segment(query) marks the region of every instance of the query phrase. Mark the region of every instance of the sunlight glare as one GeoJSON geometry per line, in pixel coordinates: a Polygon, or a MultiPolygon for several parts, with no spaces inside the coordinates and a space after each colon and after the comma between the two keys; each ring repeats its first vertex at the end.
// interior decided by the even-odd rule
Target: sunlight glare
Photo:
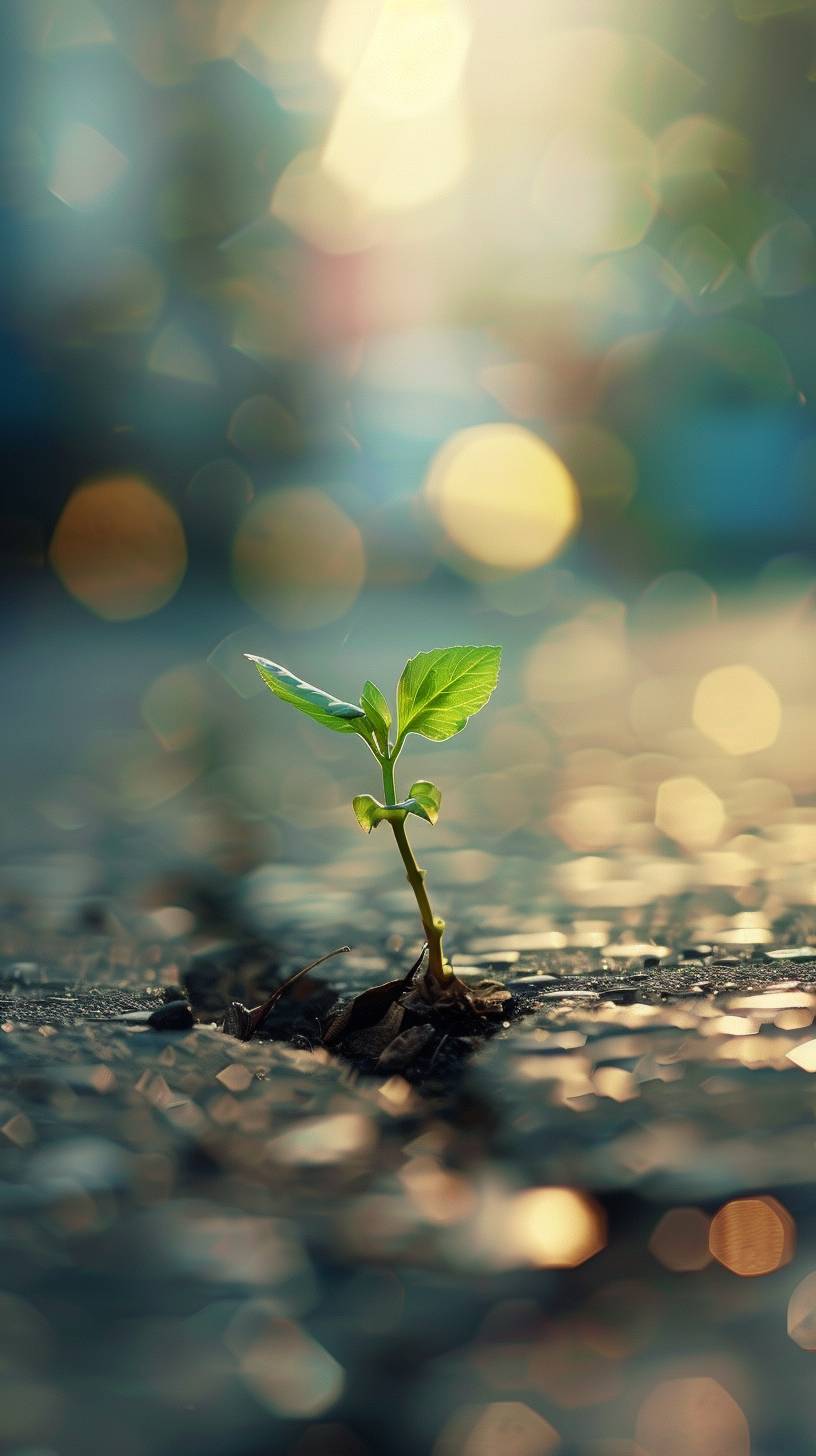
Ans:
{"type": "Polygon", "coordinates": [[[422,205],[449,191],[464,173],[469,159],[468,126],[459,89],[470,44],[470,24],[460,0],[385,0],[339,103],[322,156],[322,167],[329,178],[362,198],[372,212],[397,212],[422,205]]]}

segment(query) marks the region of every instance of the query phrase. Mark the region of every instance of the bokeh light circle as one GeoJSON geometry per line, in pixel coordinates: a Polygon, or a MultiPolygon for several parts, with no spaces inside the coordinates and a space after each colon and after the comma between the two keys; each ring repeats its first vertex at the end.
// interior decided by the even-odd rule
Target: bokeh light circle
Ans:
{"type": "Polygon", "coordinates": [[[775,1198],[766,1196],[730,1200],[713,1217],[709,1233],[709,1246],[714,1258],[733,1273],[746,1278],[772,1273],[790,1261],[794,1250],[795,1227],[789,1214],[775,1198]]]}
{"type": "Polygon", "coordinates": [[[747,665],[733,665],[714,669],[703,676],[697,685],[693,708],[693,719],[697,728],[727,753],[737,756],[760,751],[771,746],[778,736],[781,722],[781,706],[779,697],[772,685],[756,670],[747,665]]]}
{"type": "Polygon", "coordinates": [[[808,1275],[796,1286],[789,1300],[787,1318],[787,1329],[789,1337],[804,1350],[816,1352],[816,1272],[808,1275]]]}
{"type": "Polygon", "coordinates": [[[471,560],[502,571],[519,572],[538,567],[558,554],[580,522],[581,512],[578,491],[570,473],[555,451],[525,428],[503,423],[478,426],[457,433],[444,445],[433,460],[425,485],[426,498],[452,544],[471,560]]]}
{"type": "Polygon", "coordinates": [[[656,164],[653,144],[625,115],[608,111],[570,123],[547,143],[532,189],[532,208],[552,241],[572,251],[588,254],[607,253],[635,247],[644,238],[657,212],[656,164]]]}
{"type": "Polygon", "coordinates": [[[347,514],[321,490],[310,487],[294,487],[264,494],[257,499],[243,517],[233,542],[233,570],[235,583],[242,597],[260,614],[289,627],[311,628],[336,620],[350,608],[360,591],[365,575],[365,553],[360,530],[347,514]]]}
{"type": "Polygon", "coordinates": [[[608,511],[622,511],[631,501],[635,493],[637,481],[637,464],[631,452],[620,438],[594,422],[583,421],[559,433],[559,445],[566,463],[580,490],[581,497],[585,504],[608,511]]]}
{"type": "Polygon", "coordinates": [[[709,1377],[689,1377],[662,1381],[649,1394],[640,1408],[635,1433],[637,1442],[648,1456],[750,1456],[750,1433],[744,1413],[731,1394],[717,1381],[709,1377]]]}
{"type": "Polygon", "coordinates": [[[667,1211],[658,1222],[649,1241],[649,1248],[654,1257],[672,1272],[688,1272],[701,1270],[711,1262],[712,1255],[709,1246],[710,1219],[701,1209],[693,1207],[675,1207],[667,1211]]]}
{"type": "Polygon", "coordinates": [[[512,1400],[491,1402],[485,1405],[467,1404],[458,1407],[447,1421],[433,1447],[432,1456],[491,1456],[500,1452],[505,1456],[549,1456],[561,1447],[560,1436],[551,1424],[524,1402],[512,1400]]]}
{"type": "Polygon", "coordinates": [[[228,426],[227,437],[232,445],[245,456],[263,461],[280,454],[292,454],[302,446],[302,436],[296,420],[284,406],[270,394],[258,394],[244,399],[233,412],[228,426]]]}
{"type": "Polygon", "coordinates": [[[190,527],[192,531],[193,519],[197,528],[214,535],[222,533],[226,527],[231,526],[238,515],[253,499],[254,489],[250,476],[233,461],[221,458],[213,460],[201,467],[193,476],[187,486],[187,497],[191,508],[190,527]]]}
{"type": "Polygon", "coordinates": [[[121,475],[90,481],[77,488],[67,501],[51,539],[49,554],[51,565],[67,590],[98,616],[115,621],[139,618],[158,610],[174,595],[185,573],[188,555],[182,525],[170,502],[140,477],[121,475]]]}
{"type": "Polygon", "coordinates": [[[515,1256],[536,1267],[577,1267],[605,1247],[606,1239],[606,1221],[602,1208],[584,1192],[565,1187],[542,1187],[527,1190],[517,1195],[509,1211],[507,1238],[509,1247],[515,1256]]]}
{"type": "Polygon", "coordinates": [[[669,634],[676,643],[680,633],[686,634],[693,641],[697,633],[710,631],[717,621],[717,598],[709,584],[696,574],[684,571],[673,571],[660,576],[649,584],[629,613],[630,625],[638,635],[640,651],[648,650],[651,644],[653,655],[665,665],[665,641],[669,634]]]}
{"type": "Polygon", "coordinates": [[[654,823],[662,832],[690,851],[712,848],[719,840],[726,825],[725,809],[719,796],[703,781],[689,774],[662,780],[657,790],[654,823]]]}

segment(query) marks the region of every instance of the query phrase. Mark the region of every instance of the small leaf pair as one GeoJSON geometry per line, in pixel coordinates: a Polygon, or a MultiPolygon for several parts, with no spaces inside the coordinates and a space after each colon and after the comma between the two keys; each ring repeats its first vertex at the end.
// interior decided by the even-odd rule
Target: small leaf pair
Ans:
{"type": "Polygon", "coordinates": [[[441,790],[430,781],[418,781],[412,785],[406,799],[392,805],[384,805],[368,794],[356,796],[352,801],[355,814],[361,827],[368,833],[382,821],[399,822],[404,820],[408,814],[414,814],[432,825],[437,822],[441,800],[441,790]]]}
{"type": "MultiPolygon", "coordinates": [[[[400,747],[408,733],[416,733],[434,741],[444,741],[461,731],[469,719],[487,703],[497,683],[501,649],[493,646],[443,648],[417,654],[405,666],[397,688],[398,710],[397,743],[400,747]]],[[[343,701],[306,682],[278,664],[257,656],[246,654],[273,693],[324,726],[336,732],[359,733],[381,754],[388,753],[388,734],[393,722],[386,696],[371,681],[366,681],[360,697],[360,706],[343,701]]]]}

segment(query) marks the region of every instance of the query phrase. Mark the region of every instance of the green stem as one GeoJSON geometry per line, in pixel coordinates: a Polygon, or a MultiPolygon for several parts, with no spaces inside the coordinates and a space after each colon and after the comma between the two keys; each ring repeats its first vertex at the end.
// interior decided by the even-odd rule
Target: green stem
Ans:
{"type": "Polygon", "coordinates": [[[392,805],[397,803],[393,759],[387,756],[380,759],[382,770],[384,792],[384,796],[386,805],[392,805]]]}
{"type": "MultiPolygon", "coordinates": [[[[425,884],[425,871],[418,865],[407,836],[403,820],[392,820],[391,827],[406,870],[406,874],[416,899],[429,951],[429,972],[441,983],[448,981],[453,973],[442,952],[442,939],[446,922],[433,914],[425,884]]],[[[396,752],[391,756],[386,755],[380,759],[386,805],[397,803],[394,770],[396,752]]]]}

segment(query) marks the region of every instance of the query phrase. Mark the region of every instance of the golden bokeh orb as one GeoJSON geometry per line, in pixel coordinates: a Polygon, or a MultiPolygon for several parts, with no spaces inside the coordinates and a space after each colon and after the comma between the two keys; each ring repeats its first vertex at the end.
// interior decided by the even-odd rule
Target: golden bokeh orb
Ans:
{"type": "Polygon", "coordinates": [[[573,478],[556,452],[531,432],[515,424],[499,423],[479,426],[460,431],[445,443],[433,460],[425,484],[426,499],[453,546],[467,558],[486,567],[506,572],[526,572],[556,557],[578,526],[581,518],[579,494],[573,478]]]}
{"type": "Polygon", "coordinates": [[[507,1233],[509,1247],[520,1260],[536,1267],[576,1267],[602,1250],[606,1243],[606,1221],[603,1211],[596,1201],[581,1191],[565,1187],[542,1187],[527,1190],[517,1195],[510,1208],[507,1233]]]}
{"type": "Polygon", "coordinates": [[[683,775],[662,780],[657,790],[654,823],[658,829],[690,851],[711,848],[719,842],[726,824],[726,815],[722,800],[710,787],[697,777],[683,775]]]}
{"type": "Polygon", "coordinates": [[[778,737],[781,721],[781,706],[779,696],[767,679],[750,666],[737,664],[714,669],[703,676],[697,685],[693,706],[693,720],[697,728],[727,753],[736,756],[757,752],[771,746],[778,737]]]}
{"type": "Polygon", "coordinates": [[[743,1277],[754,1277],[771,1273],[788,1263],[792,1257],[795,1245],[795,1226],[789,1213],[777,1200],[769,1196],[733,1199],[719,1209],[712,1221],[709,1233],[709,1247],[715,1259],[733,1273],[743,1277]]]}
{"type": "Polygon", "coordinates": [[[242,519],[233,542],[233,575],[240,594],[258,613],[285,626],[310,629],[338,619],[352,606],[365,578],[365,551],[358,526],[324,491],[311,487],[293,487],[263,494],[251,505],[242,519]]]}
{"type": "Polygon", "coordinates": [[[174,595],[186,571],[187,552],[183,526],[170,502],[140,476],[119,475],[90,481],[77,488],[67,501],[51,539],[49,554],[51,566],[65,587],[77,599],[103,619],[118,621],[142,617],[159,609],[174,595]]]}

